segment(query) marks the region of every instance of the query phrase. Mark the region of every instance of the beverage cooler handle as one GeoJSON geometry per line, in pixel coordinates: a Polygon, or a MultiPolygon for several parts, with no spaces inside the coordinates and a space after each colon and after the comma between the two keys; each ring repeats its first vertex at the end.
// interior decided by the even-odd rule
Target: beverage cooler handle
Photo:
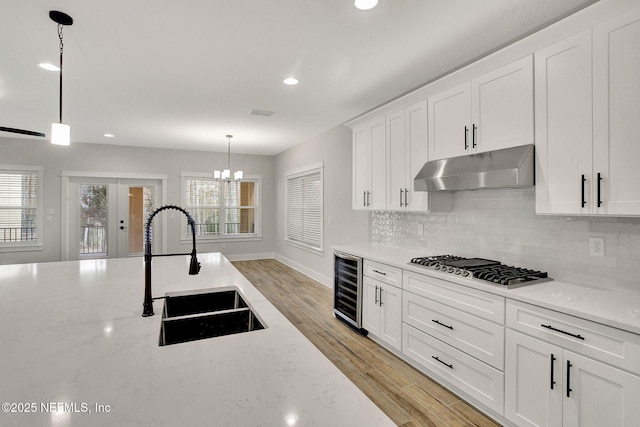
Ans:
{"type": "Polygon", "coordinates": [[[573,365],[571,364],[569,360],[567,360],[567,380],[566,397],[570,397],[570,396],[571,391],[573,391],[570,386],[570,369],[573,365]]]}
{"type": "Polygon", "coordinates": [[[550,373],[551,378],[550,383],[550,389],[553,390],[556,383],[555,379],[554,378],[554,367],[556,358],[555,358],[554,354],[551,354],[551,359],[550,357],[551,363],[550,369],[551,375],[550,373]]]}
{"type": "Polygon", "coordinates": [[[585,185],[586,179],[584,174],[582,174],[581,177],[581,206],[583,209],[586,205],[585,194],[585,185]]]}

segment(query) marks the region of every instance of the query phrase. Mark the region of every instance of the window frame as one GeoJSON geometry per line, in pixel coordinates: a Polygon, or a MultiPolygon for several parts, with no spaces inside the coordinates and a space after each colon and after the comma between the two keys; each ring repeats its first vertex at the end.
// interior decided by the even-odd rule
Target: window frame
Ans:
{"type": "Polygon", "coordinates": [[[0,164],[0,173],[20,173],[29,174],[36,173],[38,181],[36,195],[37,199],[36,206],[36,221],[37,239],[33,241],[0,242],[0,252],[34,251],[39,250],[43,250],[43,241],[44,231],[43,226],[44,222],[43,220],[44,212],[43,203],[44,185],[43,172],[44,168],[42,166],[26,165],[18,165],[0,164]]]}
{"type": "Polygon", "coordinates": [[[324,255],[324,165],[322,161],[314,164],[309,165],[286,172],[284,182],[285,187],[284,191],[285,199],[285,212],[284,239],[286,244],[302,249],[318,255],[324,255]],[[289,184],[289,180],[311,175],[320,173],[319,198],[320,202],[319,211],[320,209],[319,221],[319,245],[317,247],[303,241],[293,240],[289,238],[289,184]]]}
{"type": "MultiPolygon", "coordinates": [[[[262,189],[262,176],[258,175],[245,175],[241,182],[255,182],[255,205],[245,207],[248,208],[253,208],[255,212],[255,233],[224,234],[224,222],[219,223],[222,233],[215,235],[196,236],[196,241],[204,243],[208,242],[241,241],[255,241],[262,240],[262,205],[261,201],[262,189]]],[[[181,172],[181,204],[183,208],[189,212],[190,207],[187,203],[186,194],[187,187],[186,180],[203,180],[214,181],[213,173],[191,172],[181,172]]],[[[227,208],[231,209],[246,208],[237,206],[225,206],[224,190],[222,190],[220,204],[212,208],[221,210],[219,214],[220,218],[224,218],[224,212],[227,208]]],[[[186,221],[181,221],[181,243],[191,243],[192,238],[186,234],[189,232],[186,221]]]]}

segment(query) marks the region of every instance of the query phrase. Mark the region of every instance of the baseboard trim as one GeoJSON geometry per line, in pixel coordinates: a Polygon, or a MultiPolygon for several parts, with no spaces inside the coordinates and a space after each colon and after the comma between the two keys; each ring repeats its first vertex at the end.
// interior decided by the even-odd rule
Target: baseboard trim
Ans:
{"type": "Polygon", "coordinates": [[[333,279],[321,274],[314,270],[308,268],[292,260],[281,255],[276,253],[275,255],[275,259],[280,262],[288,266],[305,275],[329,288],[333,288],[333,279]]]}
{"type": "Polygon", "coordinates": [[[269,259],[274,259],[275,255],[272,251],[267,253],[263,253],[241,254],[233,254],[227,255],[223,253],[224,256],[230,261],[246,261],[250,260],[269,259]]]}

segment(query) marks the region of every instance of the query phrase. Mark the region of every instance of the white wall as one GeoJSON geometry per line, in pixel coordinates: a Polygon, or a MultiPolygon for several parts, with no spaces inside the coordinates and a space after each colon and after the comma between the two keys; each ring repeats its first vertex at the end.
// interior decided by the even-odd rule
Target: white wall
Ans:
{"type": "MultiPolygon", "coordinates": [[[[21,252],[0,252],[0,264],[55,261],[60,261],[61,227],[60,209],[61,205],[61,171],[113,172],[166,175],[168,179],[167,186],[167,203],[180,205],[180,172],[210,172],[214,169],[226,166],[228,154],[196,151],[137,148],[133,147],[75,143],[68,147],[53,146],[43,139],[0,138],[0,164],[38,165],[44,167],[44,210],[53,209],[55,213],[49,221],[44,221],[44,250],[21,252]]],[[[220,251],[231,258],[249,258],[256,254],[273,254],[275,247],[275,224],[274,160],[273,156],[240,155],[231,153],[233,165],[248,174],[262,176],[263,239],[256,242],[227,242],[224,249],[221,244],[198,244],[198,252],[220,251]]],[[[180,243],[180,217],[160,214],[167,223],[168,252],[185,252],[189,245],[180,243]]]]}
{"type": "Polygon", "coordinates": [[[333,286],[333,251],[331,247],[336,245],[368,243],[370,216],[365,212],[351,210],[352,178],[352,143],[351,130],[343,126],[338,126],[304,143],[279,154],[275,159],[276,209],[276,258],[321,282],[328,286],[333,286]],[[324,165],[324,225],[324,253],[319,255],[285,243],[285,176],[286,172],[322,161],[324,165]]]}

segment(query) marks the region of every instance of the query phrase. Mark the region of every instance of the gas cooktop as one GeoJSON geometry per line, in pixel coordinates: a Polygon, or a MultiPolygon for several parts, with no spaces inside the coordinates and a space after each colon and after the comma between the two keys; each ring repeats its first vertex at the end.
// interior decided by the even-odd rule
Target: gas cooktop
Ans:
{"type": "Polygon", "coordinates": [[[478,279],[500,285],[508,289],[553,280],[548,277],[546,272],[537,271],[520,267],[508,266],[497,261],[480,258],[467,258],[450,255],[441,255],[437,256],[412,258],[410,264],[420,265],[430,269],[447,273],[463,277],[478,279]]]}

